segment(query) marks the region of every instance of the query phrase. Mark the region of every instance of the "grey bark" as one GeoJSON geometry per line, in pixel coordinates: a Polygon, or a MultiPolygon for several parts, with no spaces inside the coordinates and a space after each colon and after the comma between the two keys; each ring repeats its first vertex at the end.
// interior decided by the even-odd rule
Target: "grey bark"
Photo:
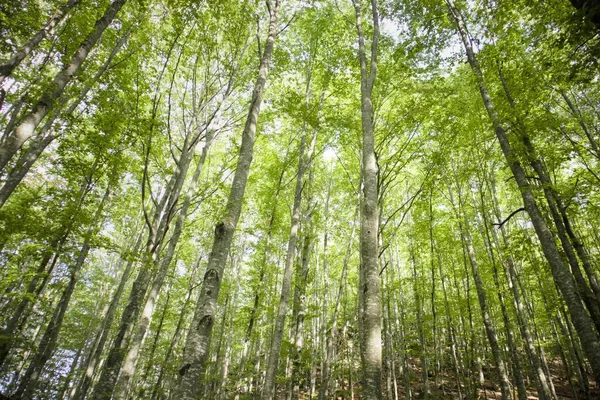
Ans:
{"type": "Polygon", "coordinates": [[[263,291],[264,279],[266,266],[270,252],[270,243],[274,225],[279,197],[282,187],[285,171],[285,167],[283,167],[280,174],[274,195],[273,194],[274,201],[265,237],[265,240],[259,274],[259,281],[257,286],[254,290],[253,303],[245,334],[240,366],[239,376],[237,386],[238,393],[242,390],[243,382],[246,378],[244,375],[246,369],[246,365],[250,351],[250,346],[255,323],[258,316],[259,307],[261,295],[263,291]]]}
{"type": "Polygon", "coordinates": [[[423,385],[423,398],[426,400],[430,399],[431,393],[429,379],[429,357],[424,330],[423,312],[424,304],[418,284],[421,280],[417,273],[417,263],[414,251],[414,245],[411,243],[410,255],[412,267],[413,289],[415,299],[417,334],[419,341],[419,348],[422,367],[421,366],[423,385]]]}
{"type": "MultiPolygon", "coordinates": [[[[513,302],[516,311],[517,321],[522,337],[525,341],[525,350],[531,366],[532,374],[535,378],[539,399],[551,399],[552,395],[549,387],[546,381],[546,375],[544,371],[536,349],[529,325],[529,320],[526,311],[526,306],[520,292],[516,274],[516,266],[513,257],[509,254],[501,254],[503,269],[508,281],[509,288],[512,294],[513,302]]],[[[501,215],[498,203],[495,186],[495,182],[492,177],[489,182],[490,190],[492,198],[492,209],[496,219],[501,220],[501,215]]],[[[503,226],[499,226],[504,245],[508,243],[506,228],[503,226]]],[[[496,230],[492,230],[492,238],[498,249],[500,241],[496,230]]]]}
{"type": "Polygon", "coordinates": [[[573,116],[577,119],[578,123],[584,132],[586,136],[596,158],[600,158],[600,148],[596,140],[593,136],[589,130],[581,112],[577,106],[573,103],[564,90],[560,89],[559,88],[559,92],[567,104],[573,116]]]}
{"type": "Polygon", "coordinates": [[[197,400],[200,396],[198,384],[205,370],[204,365],[209,349],[209,342],[214,322],[221,281],[236,226],[240,216],[243,198],[251,164],[256,134],[256,129],[270,62],[275,40],[277,33],[277,20],[280,2],[276,0],[273,5],[268,1],[270,12],[269,33],[261,59],[258,76],[255,85],[243,133],[241,146],[237,164],[225,212],[222,220],[216,225],[214,240],[192,322],[186,341],[182,366],[179,370],[180,380],[178,385],[176,397],[181,400],[197,400]]]}
{"type": "Polygon", "coordinates": [[[541,213],[524,170],[514,151],[494,106],[486,86],[483,74],[476,58],[474,50],[462,17],[455,5],[453,0],[446,0],[466,51],[469,63],[477,79],[478,86],[484,105],[492,123],[503,153],[519,187],[525,208],[530,217],[545,256],[548,261],[554,279],[569,309],[575,328],[582,343],[587,357],[592,367],[596,381],[600,382],[600,344],[592,322],[581,302],[576,286],[570,273],[564,263],[555,243],[553,234],[549,229],[541,213]]]}
{"type": "Polygon", "coordinates": [[[4,364],[14,344],[14,341],[21,331],[25,323],[29,316],[31,309],[44,289],[57,262],[62,249],[73,229],[77,215],[80,211],[90,189],[92,184],[92,178],[96,168],[97,161],[93,166],[81,185],[78,194],[77,194],[73,212],[50,243],[49,248],[44,255],[33,277],[27,285],[24,296],[19,303],[6,323],[6,326],[0,332],[4,338],[0,342],[0,367],[4,364]]]}
{"type": "Polygon", "coordinates": [[[168,366],[181,337],[181,333],[184,327],[184,323],[187,310],[191,300],[192,295],[194,291],[196,273],[200,259],[195,263],[189,280],[190,284],[187,291],[174,333],[167,349],[164,360],[162,363],[158,378],[154,386],[150,397],[151,399],[166,398],[165,393],[162,388],[165,375],[168,366]]]}
{"type": "Polygon", "coordinates": [[[19,386],[13,396],[14,399],[32,399],[38,384],[38,379],[46,363],[55,351],[56,345],[66,311],[78,280],[78,275],[84,265],[92,245],[91,241],[99,229],[103,211],[110,194],[110,185],[106,190],[102,200],[95,214],[92,225],[87,230],[84,241],[75,264],[72,267],[69,282],[62,294],[60,300],[44,333],[39,344],[36,352],[20,382],[19,386]]]}
{"type": "Polygon", "coordinates": [[[188,153],[187,143],[188,135],[175,171],[168,182],[163,195],[150,221],[147,225],[149,231],[142,260],[142,265],[131,290],[125,309],[122,314],[117,333],[108,355],[97,384],[92,395],[92,399],[97,400],[103,399],[107,400],[111,398],[119,372],[131,341],[135,322],[139,317],[145,297],[150,285],[158,261],[157,256],[160,252],[173,210],[177,202],[191,158],[188,153]]]}
{"type": "MultiPolygon", "coordinates": [[[[93,379],[107,340],[109,336],[110,328],[115,317],[118,306],[126,285],[129,280],[134,264],[134,258],[129,256],[124,270],[120,279],[119,284],[113,295],[110,303],[106,305],[105,311],[103,310],[101,323],[88,355],[82,365],[83,374],[71,396],[71,400],[81,400],[87,395],[93,379]]],[[[142,244],[143,230],[139,233],[136,243],[126,250],[130,250],[135,254],[138,252],[142,244]]]]}
{"type": "Polygon", "coordinates": [[[307,162],[305,155],[306,135],[306,131],[302,136],[299,149],[299,157],[295,188],[290,231],[286,256],[286,260],[283,274],[281,291],[274,332],[266,368],[265,382],[263,388],[261,396],[261,400],[270,400],[274,397],[275,383],[275,378],[280,355],[281,344],[283,340],[284,327],[290,300],[291,287],[297,240],[301,221],[301,202],[304,174],[307,162]]]}
{"type": "Polygon", "coordinates": [[[362,157],[361,176],[363,184],[363,196],[361,200],[360,260],[359,301],[359,320],[363,382],[363,397],[367,400],[378,400],[382,398],[382,390],[381,386],[382,372],[381,305],[378,248],[379,220],[378,213],[378,168],[375,155],[374,114],[371,97],[376,77],[377,67],[377,52],[379,36],[379,18],[377,0],[371,0],[371,7],[373,27],[373,37],[371,43],[370,65],[368,66],[365,44],[360,0],[353,0],[356,17],[356,27],[358,35],[358,53],[361,75],[361,109],[362,131],[362,157]]]}
{"type": "Polygon", "coordinates": [[[326,336],[326,351],[324,355],[323,366],[319,391],[319,400],[326,400],[330,395],[329,391],[331,374],[330,369],[330,364],[333,358],[334,352],[334,344],[336,340],[338,332],[338,321],[344,290],[346,283],[348,267],[352,253],[352,249],[360,207],[357,207],[355,213],[347,246],[345,255],[342,266],[342,271],[339,284],[330,327],[326,336]]]}
{"type": "Polygon", "coordinates": [[[114,0],[106,10],[103,16],[97,20],[92,31],[81,44],[72,57],[69,63],[57,74],[49,88],[43,93],[33,108],[24,118],[11,134],[7,137],[0,147],[0,171],[4,171],[8,163],[14,156],[26,140],[33,136],[35,130],[42,120],[54,106],[56,101],[62,96],[67,85],[78,71],[90,52],[127,0],[114,0]]]}
{"type": "MultiPolygon", "coordinates": [[[[470,232],[470,225],[464,210],[462,196],[460,186],[458,186],[458,211],[463,215],[457,215],[462,242],[466,250],[471,268],[484,324],[486,335],[488,339],[496,368],[498,372],[502,397],[503,400],[510,400],[512,397],[505,363],[504,363],[498,341],[496,330],[492,322],[490,314],[483,282],[479,273],[479,265],[476,257],[472,239],[470,232]]],[[[450,198],[453,203],[452,192],[450,189],[450,198]]]]}
{"type": "Polygon", "coordinates": [[[176,247],[183,230],[184,225],[187,217],[192,198],[196,191],[199,179],[212,142],[213,136],[212,132],[208,130],[205,145],[203,148],[201,156],[184,199],[182,206],[175,224],[174,230],[167,247],[165,255],[160,262],[160,266],[155,277],[146,300],[141,317],[137,324],[136,332],[131,341],[131,344],[123,365],[113,393],[113,398],[117,400],[125,400],[127,397],[127,391],[129,384],[135,373],[137,362],[142,345],[147,332],[150,326],[151,319],[161,290],[174,256],[176,247]]]}
{"type": "Polygon", "coordinates": [[[67,3],[57,9],[43,27],[38,31],[20,48],[13,55],[10,59],[0,65],[0,86],[6,77],[10,76],[13,71],[39,44],[43,40],[47,37],[52,36],[56,28],[63,24],[68,16],[69,12],[79,4],[82,0],[69,0],[67,3]]]}

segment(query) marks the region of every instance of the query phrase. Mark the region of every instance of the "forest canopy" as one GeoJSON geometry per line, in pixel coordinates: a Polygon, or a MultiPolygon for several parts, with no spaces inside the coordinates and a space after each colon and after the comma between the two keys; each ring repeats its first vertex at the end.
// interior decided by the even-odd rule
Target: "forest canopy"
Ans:
{"type": "Polygon", "coordinates": [[[600,399],[600,8],[595,1],[557,0],[24,0],[0,2],[0,399],[179,399],[429,399],[600,399]]]}

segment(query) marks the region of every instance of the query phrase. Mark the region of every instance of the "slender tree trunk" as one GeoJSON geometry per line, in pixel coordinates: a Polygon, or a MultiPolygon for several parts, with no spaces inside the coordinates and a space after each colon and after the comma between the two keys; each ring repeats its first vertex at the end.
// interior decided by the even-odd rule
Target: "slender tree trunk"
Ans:
{"type": "Polygon", "coordinates": [[[67,286],[64,290],[59,302],[46,329],[35,354],[29,366],[21,380],[19,387],[13,396],[14,399],[28,399],[32,398],[38,384],[38,379],[46,363],[55,351],[59,333],[60,332],[66,311],[78,280],[78,275],[81,270],[90,251],[92,238],[99,228],[99,223],[102,217],[103,210],[110,194],[110,187],[107,187],[103,198],[96,212],[92,224],[88,230],[84,241],[75,264],[71,269],[71,274],[69,282],[67,286]]]}
{"type": "Polygon", "coordinates": [[[0,331],[3,338],[0,342],[0,367],[4,364],[14,344],[14,340],[21,331],[30,314],[31,309],[44,289],[57,262],[62,249],[68,238],[72,230],[77,216],[81,210],[84,202],[91,187],[92,176],[96,168],[96,163],[84,180],[76,197],[76,202],[73,213],[64,224],[56,236],[50,243],[50,247],[42,259],[33,277],[26,287],[26,292],[24,297],[19,303],[6,323],[5,328],[0,331]]]}
{"type": "MultiPolygon", "coordinates": [[[[490,234],[490,226],[488,220],[484,198],[483,184],[480,182],[479,192],[480,196],[480,213],[482,221],[481,229],[483,238],[492,267],[494,284],[497,291],[498,299],[500,305],[503,318],[503,322],[512,365],[513,377],[517,387],[517,392],[519,400],[527,400],[528,396],[523,377],[519,354],[505,301],[502,287],[500,283],[498,269],[492,241],[490,234]]],[[[471,191],[473,198],[473,203],[476,204],[475,194],[471,191]]]]}
{"type": "Polygon", "coordinates": [[[109,400],[112,396],[119,373],[131,342],[135,323],[139,316],[158,262],[157,256],[160,252],[173,210],[177,202],[189,164],[191,160],[187,141],[188,136],[183,146],[184,151],[180,155],[176,170],[169,181],[159,204],[155,209],[151,222],[147,222],[149,232],[144,252],[142,256],[142,265],[133,285],[114,340],[92,395],[92,400],[109,400]]]}
{"type": "Polygon", "coordinates": [[[437,312],[435,299],[436,289],[435,268],[433,226],[433,212],[432,197],[430,193],[429,206],[429,215],[430,219],[429,223],[430,255],[431,286],[430,298],[431,304],[432,319],[433,353],[434,357],[433,364],[433,370],[436,387],[437,385],[440,371],[439,366],[439,360],[437,357],[437,351],[438,345],[437,340],[437,312]]]}
{"type": "Polygon", "coordinates": [[[166,297],[165,302],[158,325],[154,334],[154,339],[150,348],[146,363],[146,367],[139,381],[140,387],[137,397],[143,399],[147,398],[146,391],[150,386],[149,384],[151,379],[150,376],[152,371],[155,366],[155,357],[159,342],[160,337],[163,332],[164,323],[168,313],[171,299],[171,295],[170,291],[171,287],[168,283],[166,289],[166,297]]]}
{"type": "Polygon", "coordinates": [[[182,366],[179,370],[180,380],[177,391],[177,398],[181,400],[197,400],[199,396],[199,382],[204,372],[204,365],[209,349],[209,342],[213,326],[221,280],[234,233],[240,214],[252,157],[255,139],[257,122],[262,101],[270,61],[277,32],[277,20],[280,4],[279,0],[275,0],[274,4],[268,1],[270,14],[269,33],[262,56],[260,67],[242,137],[241,147],[234,177],[224,217],[216,226],[213,245],[204,277],[191,326],[187,336],[182,366]]]}
{"type": "Polygon", "coordinates": [[[576,342],[576,338],[573,336],[571,326],[568,321],[565,323],[562,316],[564,310],[561,309],[557,315],[556,320],[564,336],[569,344],[571,357],[573,357],[575,366],[577,373],[577,378],[579,382],[580,388],[583,393],[585,398],[589,398],[589,387],[588,376],[584,361],[581,355],[579,347],[576,342]]]}
{"type": "MultiPolygon", "coordinates": [[[[471,268],[484,324],[485,330],[499,376],[500,386],[503,400],[510,400],[512,397],[505,364],[502,358],[500,347],[497,336],[496,330],[492,322],[490,314],[483,282],[479,273],[479,265],[477,261],[470,232],[469,223],[464,211],[461,191],[459,185],[458,190],[458,210],[463,216],[457,215],[459,219],[459,227],[464,247],[465,245],[471,268]]],[[[452,194],[450,190],[450,198],[453,203],[452,194]]]]}
{"type": "Polygon", "coordinates": [[[128,386],[135,373],[138,358],[144,339],[149,328],[151,320],[159,295],[175,253],[175,250],[181,236],[192,198],[197,189],[197,184],[213,138],[212,132],[209,129],[199,162],[192,178],[192,182],[185,196],[182,207],[176,221],[174,230],[167,247],[166,254],[162,259],[145,304],[128,352],[123,365],[113,393],[114,400],[125,400],[127,396],[128,386]]]}
{"type": "MultiPolygon", "coordinates": [[[[14,166],[7,175],[4,183],[0,189],[0,209],[6,202],[45,149],[51,143],[61,134],[52,130],[54,123],[61,113],[60,107],[57,107],[41,128],[26,150],[21,153],[14,166]]],[[[129,30],[124,36],[120,38],[100,69],[96,73],[90,82],[85,84],[79,95],[69,106],[63,113],[63,117],[67,117],[72,114],[85,98],[93,86],[108,69],[114,58],[122,47],[128,40],[131,30],[129,30]]],[[[59,101],[61,106],[67,103],[67,99],[63,96],[59,101]]]]}
{"type": "MultiPolygon", "coordinates": [[[[531,364],[532,374],[535,378],[539,399],[552,399],[552,395],[546,380],[546,375],[542,367],[534,342],[529,325],[529,320],[526,314],[526,306],[519,290],[516,273],[516,268],[514,260],[510,254],[504,256],[500,254],[503,259],[503,269],[508,281],[509,288],[511,291],[519,328],[523,339],[525,340],[525,351],[531,364]]],[[[496,194],[495,183],[492,179],[490,183],[490,190],[492,197],[492,203],[495,217],[499,220],[501,215],[496,194]]],[[[503,225],[499,227],[505,246],[508,242],[506,229],[503,225]]],[[[491,229],[492,237],[497,248],[500,248],[498,235],[495,229],[491,229]]]]}
{"type": "MultiPolygon", "coordinates": [[[[38,31],[20,48],[13,55],[9,60],[1,64],[0,65],[0,86],[6,77],[10,76],[14,69],[38,46],[41,41],[47,37],[52,36],[56,28],[63,24],[71,10],[77,6],[82,0],[70,0],[65,4],[58,8],[44,26],[38,31]]],[[[0,105],[2,102],[0,98],[0,105]]]]}
{"type": "MultiPolygon", "coordinates": [[[[301,386],[303,381],[302,376],[300,356],[304,345],[304,322],[306,314],[306,288],[308,279],[310,256],[312,244],[312,232],[306,232],[304,236],[304,242],[302,246],[301,265],[301,269],[297,272],[294,292],[293,315],[292,322],[294,323],[292,336],[294,347],[291,360],[291,368],[290,381],[292,385],[292,391],[291,393],[292,399],[299,399],[301,386]]],[[[307,226],[307,231],[311,228],[307,226]]]]}
{"type": "MultiPolygon", "coordinates": [[[[453,365],[457,383],[457,390],[459,399],[463,399],[462,391],[461,372],[462,374],[459,358],[457,354],[457,342],[456,331],[453,320],[447,293],[445,277],[441,262],[438,262],[439,273],[441,282],[442,290],[444,297],[444,302],[446,317],[447,328],[450,336],[450,347],[453,365]]],[[[438,258],[440,254],[438,250],[438,258]]]]}
{"type": "Polygon", "coordinates": [[[165,354],[165,358],[161,365],[160,372],[151,394],[151,399],[166,398],[165,393],[167,391],[162,392],[163,381],[175,349],[179,342],[184,325],[187,309],[191,301],[191,298],[195,288],[194,284],[197,270],[200,262],[200,257],[194,266],[189,280],[190,284],[180,312],[176,327],[171,340],[169,342],[169,346],[165,354]]]}
{"type": "Polygon", "coordinates": [[[68,392],[74,377],[79,366],[79,361],[84,351],[84,345],[82,345],[77,351],[73,360],[71,364],[71,367],[66,377],[64,382],[61,387],[56,398],[62,400],[68,398],[67,395],[68,392]]]}
{"type": "Polygon", "coordinates": [[[4,171],[8,163],[14,156],[26,140],[33,136],[36,128],[47,114],[54,106],[55,102],[63,95],[66,86],[78,71],[90,52],[127,0],[114,0],[107,9],[102,17],[97,21],[93,30],[86,38],[72,57],[69,63],[56,75],[52,84],[48,90],[43,93],[34,107],[24,118],[11,134],[5,140],[0,147],[0,171],[4,171]]]}
{"type": "Polygon", "coordinates": [[[362,167],[361,174],[363,185],[363,194],[361,205],[360,253],[361,255],[359,289],[359,321],[361,349],[361,358],[363,366],[363,398],[367,400],[378,400],[382,398],[381,382],[382,374],[381,308],[378,251],[379,220],[378,213],[378,168],[375,155],[374,114],[371,96],[376,77],[377,65],[377,49],[379,37],[379,18],[377,0],[371,0],[371,7],[373,26],[373,38],[371,42],[371,54],[369,67],[366,53],[360,0],[353,0],[356,16],[356,25],[358,36],[358,52],[361,74],[361,108],[362,130],[362,167]]]}
{"type": "MultiPolygon", "coordinates": [[[[304,175],[310,154],[305,157],[306,138],[307,134],[305,131],[300,142],[299,151],[298,172],[297,170],[291,225],[284,270],[278,310],[273,338],[266,368],[266,373],[265,382],[261,396],[261,400],[270,400],[274,397],[275,383],[275,379],[283,336],[286,317],[289,305],[290,295],[298,232],[300,228],[301,216],[301,204],[304,175]]],[[[308,259],[306,265],[308,269],[308,259]]]]}
{"type": "Polygon", "coordinates": [[[421,280],[417,273],[417,262],[414,251],[414,245],[411,243],[410,255],[412,267],[413,285],[413,290],[415,299],[417,334],[419,342],[419,349],[421,361],[421,365],[423,385],[423,398],[426,400],[430,399],[431,393],[429,379],[429,356],[427,348],[427,342],[425,336],[424,321],[423,314],[424,304],[418,284],[421,280]]]}
{"type": "MultiPolygon", "coordinates": [[[[90,352],[82,365],[83,374],[80,379],[75,389],[71,394],[70,399],[75,400],[81,400],[87,395],[104,349],[105,344],[109,336],[111,326],[115,316],[121,298],[132,271],[134,264],[134,259],[130,256],[124,269],[118,286],[113,295],[111,302],[107,304],[102,316],[101,323],[95,338],[90,348],[90,352]]],[[[131,250],[132,254],[137,254],[142,244],[143,230],[141,230],[138,235],[136,242],[125,250],[131,250]]],[[[121,258],[122,262],[125,259],[121,258]]]]}
{"type": "Polygon", "coordinates": [[[534,196],[526,174],[510,143],[488,92],[482,72],[480,68],[463,20],[460,13],[454,4],[454,0],[446,0],[452,16],[456,24],[467,54],[468,60],[475,75],[485,108],[495,128],[495,132],[506,160],[510,167],[521,193],[525,207],[530,217],[545,256],[549,263],[553,277],[569,309],[574,325],[593,370],[596,381],[600,383],[600,343],[592,322],[585,309],[581,303],[577,289],[570,273],[564,263],[555,243],[553,235],[544,220],[534,196]]]}
{"type": "Polygon", "coordinates": [[[585,134],[596,158],[600,159],[600,148],[596,140],[591,133],[588,128],[578,107],[573,103],[564,90],[560,89],[559,88],[559,92],[565,101],[571,111],[572,115],[577,119],[578,123],[582,129],[585,134]]]}
{"type": "Polygon", "coordinates": [[[245,333],[243,347],[238,376],[237,390],[238,394],[242,389],[244,380],[248,379],[244,375],[246,369],[246,365],[250,352],[251,343],[252,339],[252,335],[258,315],[260,302],[260,296],[264,289],[264,285],[265,271],[270,253],[271,238],[276,215],[278,202],[283,182],[285,172],[285,168],[282,168],[274,195],[274,201],[265,237],[265,243],[263,249],[262,259],[260,264],[259,279],[257,286],[254,290],[253,299],[253,304],[245,333]]]}
{"type": "MultiPolygon", "coordinates": [[[[330,386],[330,363],[333,357],[334,350],[334,346],[337,336],[339,314],[347,278],[348,266],[352,252],[352,246],[354,241],[356,222],[361,207],[357,207],[355,213],[347,246],[345,255],[342,266],[342,271],[333,312],[331,326],[329,333],[326,338],[326,351],[324,355],[323,369],[321,375],[321,380],[319,394],[319,400],[325,400],[330,398],[329,390],[330,386]]],[[[327,207],[328,201],[325,206],[327,207]]]]}

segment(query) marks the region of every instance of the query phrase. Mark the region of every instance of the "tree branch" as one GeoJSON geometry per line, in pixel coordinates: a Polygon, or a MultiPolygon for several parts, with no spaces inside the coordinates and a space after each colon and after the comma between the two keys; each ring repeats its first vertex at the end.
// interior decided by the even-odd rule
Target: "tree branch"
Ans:
{"type": "Polygon", "coordinates": [[[521,207],[510,214],[506,219],[499,223],[492,223],[492,225],[498,226],[498,229],[502,228],[502,226],[510,220],[513,216],[522,211],[526,211],[524,207],[521,207]]]}

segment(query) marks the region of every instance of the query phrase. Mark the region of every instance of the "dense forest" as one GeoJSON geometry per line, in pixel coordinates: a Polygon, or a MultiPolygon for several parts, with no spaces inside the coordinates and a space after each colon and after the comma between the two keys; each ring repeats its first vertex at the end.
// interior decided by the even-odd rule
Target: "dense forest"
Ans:
{"type": "Polygon", "coordinates": [[[9,0],[0,4],[0,399],[177,399],[389,399],[600,399],[600,5],[592,0],[9,0]]]}

